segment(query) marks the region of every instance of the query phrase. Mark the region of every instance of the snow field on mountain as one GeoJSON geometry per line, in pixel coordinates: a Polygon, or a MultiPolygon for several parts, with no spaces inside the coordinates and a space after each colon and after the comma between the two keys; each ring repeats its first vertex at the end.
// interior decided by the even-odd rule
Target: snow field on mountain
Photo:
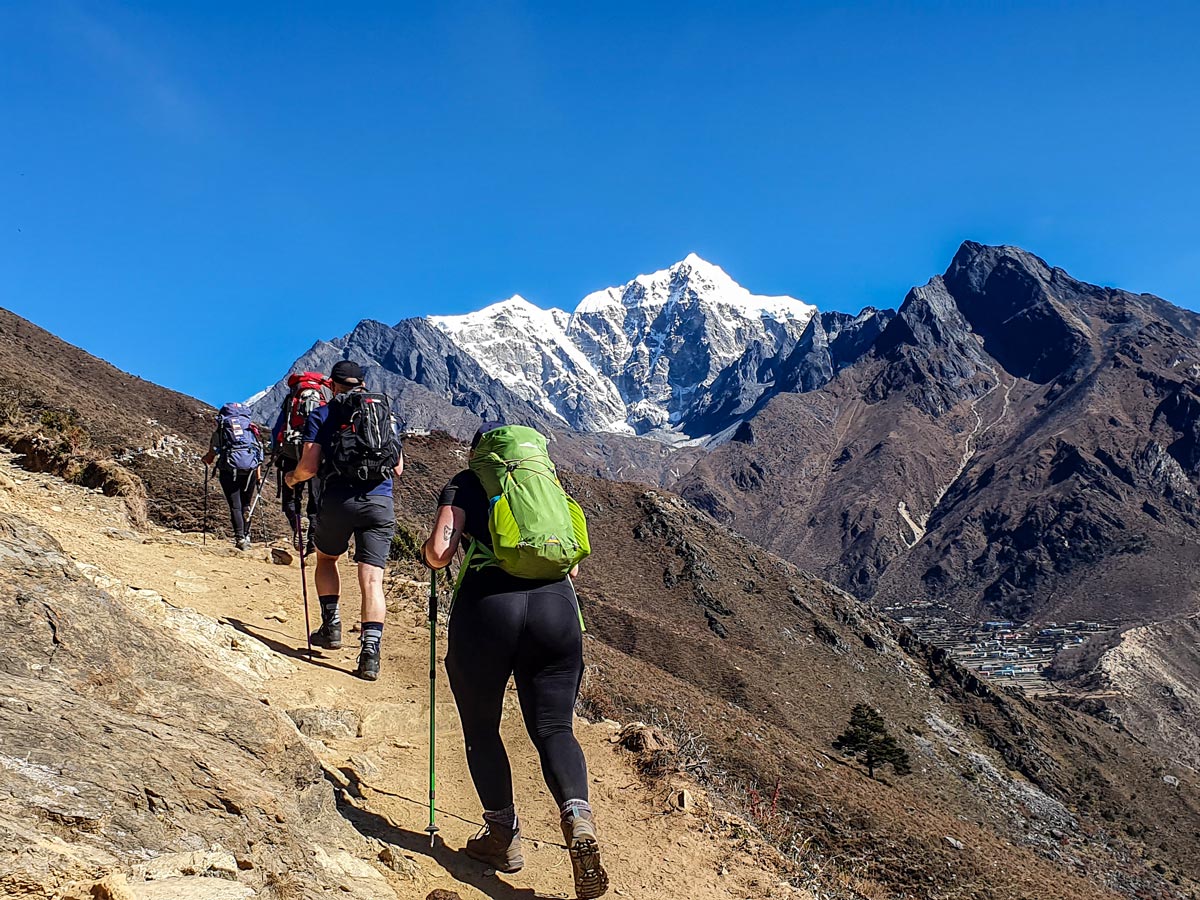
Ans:
{"type": "Polygon", "coordinates": [[[633,433],[682,428],[693,411],[693,400],[729,366],[737,364],[750,346],[758,344],[766,356],[788,352],[817,309],[791,297],[758,297],[736,283],[720,268],[691,254],[668,269],[637,277],[621,287],[613,287],[587,295],[570,315],[559,309],[544,310],[517,296],[466,315],[429,317],[429,322],[445,333],[495,379],[578,430],[633,433]]]}

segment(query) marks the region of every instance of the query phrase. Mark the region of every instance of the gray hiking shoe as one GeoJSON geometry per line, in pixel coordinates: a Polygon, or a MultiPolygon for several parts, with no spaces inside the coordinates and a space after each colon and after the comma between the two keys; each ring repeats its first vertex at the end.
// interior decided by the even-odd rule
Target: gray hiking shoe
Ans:
{"type": "Polygon", "coordinates": [[[494,868],[500,872],[512,874],[521,870],[524,864],[521,846],[519,823],[515,830],[496,825],[487,825],[475,836],[468,839],[465,849],[467,855],[494,868]]]}
{"type": "Polygon", "coordinates": [[[355,675],[363,680],[374,681],[378,679],[380,667],[380,653],[377,647],[373,649],[364,645],[359,655],[355,675]]]}
{"type": "Polygon", "coordinates": [[[251,539],[247,536],[236,538],[235,545],[239,550],[246,551],[251,548],[251,539]]]}
{"type": "Polygon", "coordinates": [[[342,626],[340,621],[333,623],[325,623],[318,629],[311,634],[311,644],[328,649],[340,649],[342,645],[342,626]]]}
{"type": "Polygon", "coordinates": [[[601,863],[594,820],[590,813],[580,813],[561,822],[563,835],[570,855],[577,897],[581,900],[591,900],[602,896],[607,892],[609,884],[608,876],[601,863]]]}

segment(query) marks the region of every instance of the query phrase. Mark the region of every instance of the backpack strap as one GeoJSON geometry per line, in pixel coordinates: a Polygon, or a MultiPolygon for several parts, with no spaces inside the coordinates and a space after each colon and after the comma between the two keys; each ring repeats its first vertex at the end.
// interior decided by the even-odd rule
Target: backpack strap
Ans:
{"type": "Polygon", "coordinates": [[[466,553],[456,578],[451,598],[450,611],[452,614],[454,603],[457,598],[462,583],[464,579],[476,550],[481,545],[473,537],[466,553]]]}
{"type": "Polygon", "coordinates": [[[582,613],[581,605],[577,594],[574,588],[573,580],[569,575],[565,578],[571,589],[572,595],[574,599],[576,607],[578,619],[582,633],[586,633],[586,627],[582,613]]]}

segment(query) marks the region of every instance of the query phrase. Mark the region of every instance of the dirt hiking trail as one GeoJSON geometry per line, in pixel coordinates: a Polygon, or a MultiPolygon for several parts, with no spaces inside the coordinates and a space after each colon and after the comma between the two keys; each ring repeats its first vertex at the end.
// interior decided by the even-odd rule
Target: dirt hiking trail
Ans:
{"type": "MultiPolygon", "coordinates": [[[[131,589],[160,594],[168,611],[160,625],[190,644],[211,647],[211,664],[296,721],[335,786],[340,814],[382,851],[387,865],[372,859],[398,897],[423,899],[438,888],[466,899],[525,900],[574,897],[570,866],[557,824],[557,811],[544,785],[534,749],[524,731],[511,683],[505,706],[503,733],[512,761],[515,791],[525,839],[525,869],[514,875],[498,875],[459,851],[476,830],[481,811],[468,776],[460,727],[441,660],[445,647],[444,625],[440,630],[437,694],[439,842],[432,851],[427,837],[428,669],[427,584],[408,578],[390,579],[381,678],[373,684],[352,677],[357,655],[358,590],[352,565],[344,566],[342,616],[347,637],[342,651],[316,651],[312,662],[307,661],[298,564],[274,565],[262,543],[241,554],[219,538],[207,540],[154,527],[132,532],[121,500],[15,467],[10,454],[0,454],[0,508],[32,520],[56,538],[70,557],[114,596],[131,589]]],[[[587,758],[604,862],[612,880],[609,896],[645,900],[697,900],[811,897],[781,882],[738,828],[718,827],[701,790],[691,787],[698,801],[690,812],[670,809],[670,787],[650,788],[635,773],[630,755],[612,742],[618,725],[577,720],[577,732],[587,758]]],[[[310,613],[320,618],[309,567],[310,613]]],[[[214,497],[214,515],[225,515],[223,501],[214,497]]]]}

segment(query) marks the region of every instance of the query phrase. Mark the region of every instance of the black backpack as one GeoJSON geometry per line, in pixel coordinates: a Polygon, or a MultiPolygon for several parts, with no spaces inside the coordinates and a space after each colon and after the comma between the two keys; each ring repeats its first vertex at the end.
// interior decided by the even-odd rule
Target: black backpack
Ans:
{"type": "Polygon", "coordinates": [[[328,455],[329,470],[347,480],[359,482],[378,482],[391,477],[400,457],[400,443],[397,436],[388,398],[383,394],[356,390],[336,396],[329,401],[329,413],[334,429],[328,455]]]}

